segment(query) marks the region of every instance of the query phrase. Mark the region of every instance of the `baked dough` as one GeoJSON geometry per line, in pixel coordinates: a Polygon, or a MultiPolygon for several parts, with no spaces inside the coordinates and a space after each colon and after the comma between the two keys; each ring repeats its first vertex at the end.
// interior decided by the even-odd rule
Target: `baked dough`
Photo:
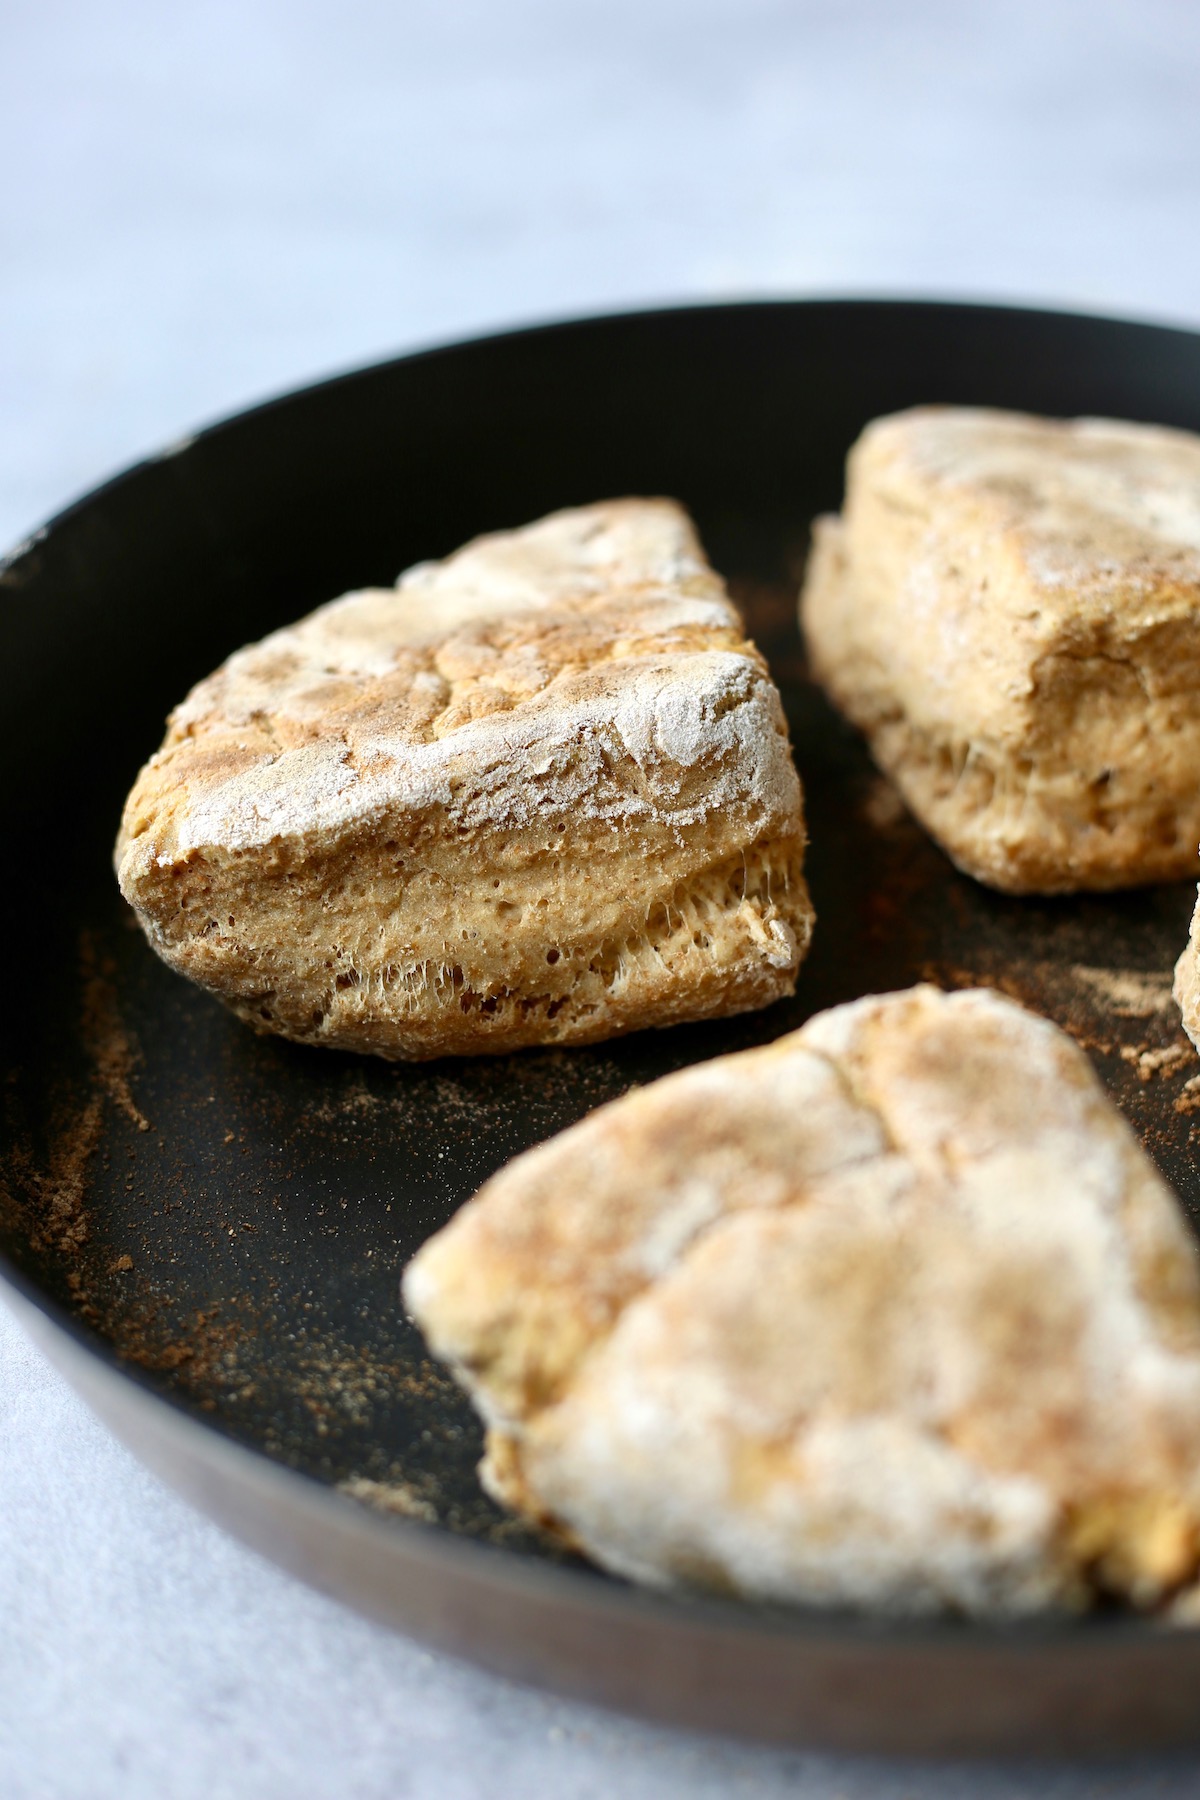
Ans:
{"type": "Polygon", "coordinates": [[[559,1532],[611,1570],[659,1586],[699,1586],[759,1599],[1000,1616],[1084,1606],[1103,1593],[1150,1605],[1194,1576],[1200,1547],[1200,1277],[1190,1236],[1172,1196],[1103,1092],[1082,1053],[1056,1027],[989,991],[919,988],[826,1011],[775,1044],[687,1069],[613,1103],[504,1168],[409,1264],[404,1297],[432,1347],[468,1387],[489,1426],[482,1480],[497,1499],[559,1532]]]}
{"type": "Polygon", "coordinates": [[[1181,955],[1175,968],[1174,995],[1181,1012],[1184,1029],[1194,1045],[1200,1050],[1200,893],[1193,915],[1188,943],[1181,955]]]}
{"type": "Polygon", "coordinates": [[[1060,422],[983,409],[924,407],[873,422],[850,451],[844,514],[818,520],[801,611],[814,671],[839,706],[865,732],[878,764],[894,778],[911,809],[959,866],[987,884],[1015,893],[1108,889],[1193,873],[1200,833],[1200,438],[1180,431],[1095,419],[1060,422]]]}
{"type": "Polygon", "coordinates": [[[801,796],[778,694],[682,509],[668,500],[624,500],[559,513],[521,530],[481,538],[446,560],[408,570],[394,589],[354,592],[235,655],[187,697],[128,799],[115,858],[119,881],[152,945],[170,965],[219,996],[252,1026],[306,1042],[406,1059],[594,1040],[637,1028],[754,1009],[791,992],[814,919],[802,873],[805,840],[801,796]]]}

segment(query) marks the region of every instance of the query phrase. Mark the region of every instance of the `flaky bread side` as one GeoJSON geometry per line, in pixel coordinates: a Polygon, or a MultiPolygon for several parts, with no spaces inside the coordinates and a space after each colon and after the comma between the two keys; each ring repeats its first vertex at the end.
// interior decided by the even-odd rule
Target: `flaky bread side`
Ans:
{"type": "Polygon", "coordinates": [[[1200,893],[1192,917],[1189,940],[1176,965],[1174,981],[1174,997],[1180,1009],[1184,1028],[1194,1045],[1200,1050],[1200,893]]]}
{"type": "Polygon", "coordinates": [[[1115,888],[1192,873],[1200,840],[1200,439],[1188,433],[1106,420],[1053,421],[982,409],[924,407],[873,422],[850,452],[843,515],[818,521],[800,611],[814,671],[841,709],[865,732],[878,764],[894,779],[915,814],[961,868],[990,885],[1015,893],[1115,888]]]}
{"type": "Polygon", "coordinates": [[[480,539],[440,564],[420,565],[391,589],[351,594],[234,656],[187,697],[128,799],[116,855],[119,882],[157,953],[257,1027],[303,1041],[404,1059],[596,1040],[622,1031],[759,1007],[791,991],[813,920],[802,871],[805,836],[800,792],[778,694],[683,511],[671,502],[627,500],[560,513],[523,530],[480,539]]]}
{"type": "Polygon", "coordinates": [[[556,1531],[612,1570],[658,1586],[699,1586],[759,1599],[999,1616],[1084,1607],[1103,1594],[1152,1605],[1195,1578],[1200,1552],[1200,1270],[1176,1203],[1075,1046],[1058,1029],[991,992],[918,989],[835,1008],[770,1046],[687,1069],[613,1103],[503,1169],[420,1252],[405,1273],[404,1297],[432,1347],[468,1387],[489,1428],[483,1481],[503,1502],[556,1531]]]}

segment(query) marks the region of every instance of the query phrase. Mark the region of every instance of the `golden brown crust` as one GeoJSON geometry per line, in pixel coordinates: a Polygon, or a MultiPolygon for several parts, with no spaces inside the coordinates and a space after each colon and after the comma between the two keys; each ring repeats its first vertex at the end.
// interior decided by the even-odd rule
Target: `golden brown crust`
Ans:
{"type": "Polygon", "coordinates": [[[876,759],[948,854],[976,878],[1013,893],[1116,888],[1193,872],[1200,834],[1200,492],[1200,440],[1188,433],[1100,420],[1059,422],[979,409],[926,407],[874,422],[851,451],[843,516],[818,521],[801,614],[815,672],[842,709],[865,731],[876,759]]]}
{"type": "Polygon", "coordinates": [[[479,540],[444,562],[410,570],[395,589],[352,594],[231,658],[173,713],[164,746],[142,772],[127,804],[116,856],[119,879],[156,951],[259,1027],[305,1041],[407,1058],[592,1040],[630,1029],[758,1007],[791,991],[813,920],[803,879],[804,817],[779,697],[683,512],[670,501],[622,501],[555,515],[523,530],[479,540]]]}
{"type": "Polygon", "coordinates": [[[990,992],[922,989],[842,1006],[769,1047],[696,1067],[627,1096],[503,1169],[416,1257],[405,1276],[405,1298],[433,1348],[466,1382],[489,1425],[485,1481],[505,1503],[558,1529],[610,1568],[661,1585],[703,1585],[754,1597],[999,1615],[1085,1605],[1102,1593],[1150,1605],[1195,1576],[1200,1558],[1200,1270],[1177,1206],[1072,1043],[1054,1027],[990,992]]]}

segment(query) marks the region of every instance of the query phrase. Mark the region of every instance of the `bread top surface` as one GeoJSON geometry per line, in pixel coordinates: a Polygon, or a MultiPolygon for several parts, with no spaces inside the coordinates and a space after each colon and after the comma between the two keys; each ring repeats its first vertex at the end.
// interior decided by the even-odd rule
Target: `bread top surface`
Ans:
{"type": "MultiPolygon", "coordinates": [[[[923,1233],[933,1246],[944,1229],[978,1236],[974,1281],[992,1250],[1061,1246],[1100,1308],[1124,1308],[1132,1266],[1119,1268],[1135,1209],[1145,1207],[1179,1262],[1162,1291],[1170,1297],[1181,1273],[1190,1299],[1182,1327],[1188,1350],[1200,1356],[1200,1284],[1192,1244],[1169,1191],[1106,1096],[1083,1055],[1057,1027],[988,989],[942,993],[925,986],[837,1007],[766,1047],[696,1065],[617,1100],[504,1168],[410,1264],[409,1293],[480,1311],[462,1328],[496,1344],[494,1307],[554,1290],[542,1331],[520,1333],[519,1370],[503,1355],[502,1411],[518,1417],[532,1394],[540,1404],[566,1381],[557,1330],[578,1347],[581,1319],[599,1336],[613,1320],[613,1306],[670,1271],[698,1236],[741,1211],[807,1206],[826,1178],[854,1170],[861,1201],[865,1176],[917,1246],[923,1233]],[[1102,1239],[1111,1264],[1103,1271],[1095,1253],[1102,1239]]],[[[1000,1310],[1033,1303],[1033,1292],[998,1288],[993,1299],[1000,1310]]],[[[868,1333],[845,1348],[873,1366],[880,1348],[868,1333]]],[[[1037,1378],[1019,1342],[1011,1343],[1014,1379],[1037,1378]]],[[[790,1332],[772,1347],[783,1370],[799,1341],[790,1332]]],[[[847,1366],[841,1379],[847,1394],[863,1385],[863,1372],[847,1366]]],[[[1169,1336],[1180,1323],[1171,1304],[1164,1314],[1169,1336]]]]}
{"type": "Polygon", "coordinates": [[[819,519],[801,610],[815,671],[867,731],[879,720],[898,715],[956,756],[982,746],[991,760],[1013,753],[1030,756],[1041,773],[1078,766],[1090,780],[1107,767],[1141,767],[1169,755],[1176,736],[1200,731],[1200,439],[1179,431],[1103,420],[1056,421],[982,409],[928,407],[878,420],[866,428],[848,458],[846,501],[841,517],[819,519]]]}
{"type": "Polygon", "coordinates": [[[117,862],[133,840],[150,838],[159,861],[210,848],[244,852],[283,838],[335,832],[393,806],[414,810],[452,802],[486,822],[520,828],[529,777],[557,783],[560,801],[587,810],[595,790],[593,758],[572,754],[606,733],[640,765],[662,762],[685,768],[706,756],[715,763],[709,797],[678,795],[681,817],[722,803],[724,774],[768,815],[795,813],[799,791],[785,744],[764,756],[762,739],[782,736],[782,718],[768,675],[682,509],[666,500],[623,500],[557,513],[524,529],[482,537],[442,562],[417,565],[392,588],[351,593],[232,656],[172,713],[164,746],[143,771],[127,805],[117,862]],[[472,782],[490,774],[472,801],[472,782]]]}
{"type": "MultiPolygon", "coordinates": [[[[1019,558],[1021,572],[1053,619],[1103,612],[1115,603],[1132,612],[1148,607],[1156,617],[1194,611],[1200,601],[1200,436],[1163,427],[1103,419],[1056,420],[985,408],[921,407],[875,421],[867,427],[850,455],[848,489],[875,484],[898,512],[907,505],[933,509],[932,525],[944,509],[947,530],[960,518],[979,534],[979,557],[997,554],[999,535],[1019,558]]],[[[990,596],[991,606],[1017,605],[1020,598],[1001,587],[990,596]]]]}
{"type": "Polygon", "coordinates": [[[1054,1027],[990,992],[919,989],[844,1005],[769,1047],[687,1070],[618,1101],[503,1170],[410,1265],[404,1292],[435,1351],[459,1368],[518,1471],[510,1480],[614,1566],[658,1580],[701,1555],[739,1590],[926,1604],[938,1596],[983,1611],[1071,1598],[1089,1556],[1115,1589],[1144,1594],[1191,1573],[1200,1507],[1200,1276],[1192,1243],[1171,1195],[1104,1094],[1081,1053],[1054,1027]]]}

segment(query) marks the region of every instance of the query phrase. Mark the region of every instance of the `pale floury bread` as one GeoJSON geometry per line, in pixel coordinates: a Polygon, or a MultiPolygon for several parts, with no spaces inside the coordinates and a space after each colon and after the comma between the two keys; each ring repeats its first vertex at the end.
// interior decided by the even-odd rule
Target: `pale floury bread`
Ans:
{"type": "Polygon", "coordinates": [[[1195,1046],[1200,1050],[1200,894],[1193,915],[1188,943],[1180,957],[1175,970],[1174,995],[1181,1011],[1184,1028],[1195,1046]]]}
{"type": "Polygon", "coordinates": [[[1193,873],[1200,832],[1200,438],[1178,431],[1096,419],[1062,422],[982,409],[923,407],[870,424],[849,455],[844,513],[818,521],[801,610],[814,671],[836,702],[866,734],[879,765],[892,776],[916,815],[962,869],[993,886],[1016,893],[1106,889],[1193,873]]]}
{"type": "Polygon", "coordinates": [[[483,1481],[502,1502],[549,1525],[610,1569],[659,1586],[698,1586],[756,1599],[1001,1616],[1086,1605],[1102,1594],[1152,1605],[1195,1577],[1200,1549],[1200,1277],[1191,1240],[1174,1199],[1102,1091],[1082,1053],[1055,1027],[991,992],[921,988],[838,1007],[769,1046],[690,1068],[615,1102],[504,1168],[413,1260],[404,1297],[432,1347],[467,1385],[489,1426],[483,1481]]]}
{"type": "Polygon", "coordinates": [[[414,567],[391,589],[352,593],[233,656],[173,713],[164,745],[140,774],[127,803],[115,860],[121,887],[158,954],[259,1028],[311,1043],[407,1058],[591,1041],[634,1028],[754,1009],[792,991],[813,919],[802,871],[805,838],[800,791],[778,693],[681,508],[666,500],[625,500],[558,513],[524,529],[479,539],[443,562],[414,567]]]}

